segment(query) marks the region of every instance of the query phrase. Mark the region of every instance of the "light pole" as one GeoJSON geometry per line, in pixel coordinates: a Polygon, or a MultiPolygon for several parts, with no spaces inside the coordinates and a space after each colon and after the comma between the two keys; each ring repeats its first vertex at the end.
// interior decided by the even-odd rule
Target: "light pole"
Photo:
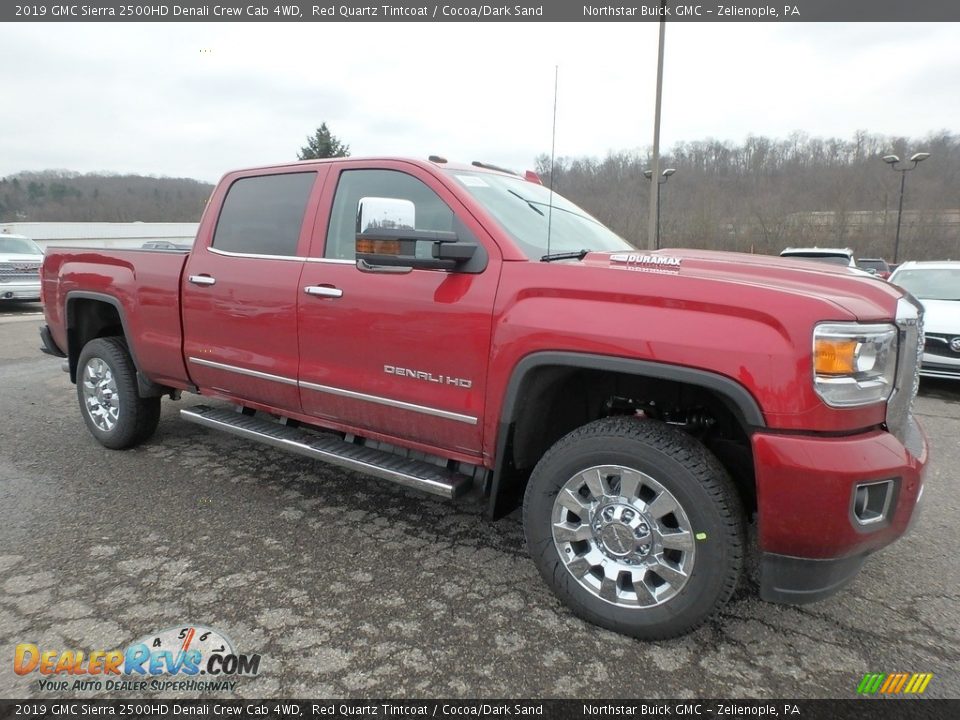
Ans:
{"type": "Polygon", "coordinates": [[[896,155],[889,155],[882,157],[883,161],[889,165],[894,170],[901,173],[901,177],[899,203],[893,260],[894,264],[898,264],[901,225],[906,173],[915,169],[918,163],[930,157],[930,153],[920,152],[911,156],[908,162],[913,163],[909,166],[898,167],[901,159],[896,155]]]}
{"type": "MultiPolygon", "coordinates": [[[[660,163],[659,150],[663,72],[666,10],[666,0],[661,0],[659,7],[659,14],[660,20],[659,31],[657,73],[654,124],[654,131],[652,153],[652,174],[659,174],[660,163]]],[[[648,248],[653,248],[655,240],[655,229],[653,225],[659,215],[659,183],[651,187],[648,217],[648,248]]],[[[658,241],[656,246],[660,247],[658,241]]]]}
{"type": "MultiPolygon", "coordinates": [[[[651,188],[651,192],[657,192],[658,198],[656,213],[656,220],[655,243],[654,249],[660,249],[660,221],[662,201],[662,195],[659,186],[667,183],[669,179],[677,170],[673,168],[666,168],[657,179],[657,189],[651,188]]],[[[653,174],[653,170],[645,170],[643,174],[648,180],[652,180],[653,174]]]]}

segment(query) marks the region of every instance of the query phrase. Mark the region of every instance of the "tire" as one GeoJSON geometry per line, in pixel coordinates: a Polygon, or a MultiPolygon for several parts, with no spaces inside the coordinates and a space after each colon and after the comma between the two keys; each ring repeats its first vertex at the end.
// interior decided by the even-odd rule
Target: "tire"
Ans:
{"type": "Polygon", "coordinates": [[[524,496],[523,519],[528,550],[545,582],[576,615],[592,623],[643,640],[665,639],[687,633],[703,623],[732,596],[742,571],[745,539],[744,515],[736,490],[720,462],[696,439],[658,421],[613,416],[587,424],[562,438],[543,456],[530,477],[524,496]]]}
{"type": "Polygon", "coordinates": [[[135,367],[124,340],[119,337],[105,337],[92,340],[81,349],[77,367],[77,396],[84,421],[93,436],[104,446],[111,449],[126,449],[142,443],[153,435],[158,424],[161,410],[159,397],[143,398],[139,396],[135,367]]]}

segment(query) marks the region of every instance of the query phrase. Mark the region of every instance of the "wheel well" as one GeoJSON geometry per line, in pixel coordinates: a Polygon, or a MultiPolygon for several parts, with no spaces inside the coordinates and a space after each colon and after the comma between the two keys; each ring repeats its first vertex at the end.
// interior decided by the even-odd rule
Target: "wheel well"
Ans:
{"type": "Polygon", "coordinates": [[[512,415],[500,427],[506,434],[500,466],[500,480],[495,491],[505,497],[492,499],[493,515],[500,516],[514,507],[521,496],[530,472],[545,452],[564,435],[594,420],[614,415],[631,415],[659,420],[684,430],[704,443],[717,457],[732,477],[748,514],[756,509],[755,477],[749,437],[751,428],[734,401],[718,390],[693,383],[629,373],[580,367],[546,365],[537,367],[524,376],[515,396],[512,415]]]}
{"type": "Polygon", "coordinates": [[[116,307],[105,301],[83,298],[68,301],[66,316],[68,345],[68,358],[71,382],[76,382],[77,366],[79,355],[83,347],[91,340],[101,337],[125,335],[122,320],[116,307]]]}

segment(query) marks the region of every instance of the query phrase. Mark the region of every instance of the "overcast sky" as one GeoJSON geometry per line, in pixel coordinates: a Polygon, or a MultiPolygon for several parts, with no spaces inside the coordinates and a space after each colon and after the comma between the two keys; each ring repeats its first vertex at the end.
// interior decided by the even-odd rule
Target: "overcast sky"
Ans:
{"type": "MultiPolygon", "coordinates": [[[[482,160],[523,170],[532,167],[536,154],[549,153],[555,64],[559,66],[557,155],[602,157],[610,151],[642,149],[652,144],[657,23],[496,23],[307,23],[7,24],[0,27],[0,177],[23,170],[61,169],[163,175],[213,181],[228,169],[294,159],[310,133],[324,120],[355,155],[444,155],[458,161],[482,160]]],[[[857,128],[881,134],[922,136],[934,130],[960,130],[960,24],[675,23],[667,26],[661,146],[708,137],[739,141],[751,133],[783,138],[796,129],[814,135],[850,137],[857,128]]]]}

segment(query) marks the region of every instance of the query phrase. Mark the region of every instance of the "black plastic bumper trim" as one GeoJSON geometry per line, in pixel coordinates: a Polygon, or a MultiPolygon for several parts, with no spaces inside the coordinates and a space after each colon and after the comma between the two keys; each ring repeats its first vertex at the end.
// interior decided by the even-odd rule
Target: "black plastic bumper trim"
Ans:
{"type": "Polygon", "coordinates": [[[853,580],[859,573],[868,555],[864,554],[845,558],[831,559],[818,559],[802,558],[769,553],[763,553],[761,557],[760,570],[760,597],[765,601],[797,605],[815,602],[835,594],[853,580]]]}

